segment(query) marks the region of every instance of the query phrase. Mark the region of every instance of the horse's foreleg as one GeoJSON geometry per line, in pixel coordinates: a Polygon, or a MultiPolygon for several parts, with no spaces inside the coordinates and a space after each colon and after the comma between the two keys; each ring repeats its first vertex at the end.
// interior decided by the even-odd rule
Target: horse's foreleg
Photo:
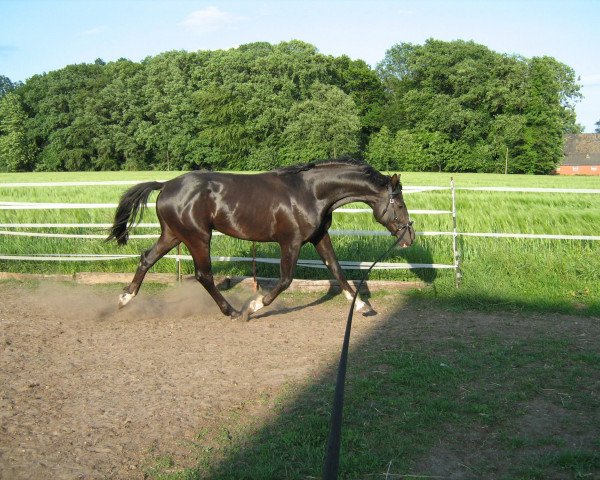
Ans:
{"type": "MultiPolygon", "coordinates": [[[[349,301],[353,299],[355,292],[346,279],[343,271],[340,266],[331,241],[329,234],[325,233],[323,237],[317,242],[314,245],[319,255],[332,275],[338,282],[344,294],[349,301]]],[[[355,310],[364,312],[365,313],[373,312],[372,306],[358,298],[357,299],[355,305],[355,310]]]]}
{"type": "Polygon", "coordinates": [[[276,285],[268,292],[263,296],[258,296],[247,303],[242,313],[242,320],[248,320],[249,315],[272,303],[279,294],[289,287],[293,279],[294,270],[297,262],[300,250],[300,245],[290,244],[281,244],[280,278],[276,285]]]}
{"type": "Polygon", "coordinates": [[[119,308],[124,307],[138,292],[148,270],[161,258],[173,248],[181,242],[178,239],[170,235],[165,235],[164,232],[154,246],[141,255],[139,264],[133,279],[131,283],[127,286],[119,297],[119,308]]]}

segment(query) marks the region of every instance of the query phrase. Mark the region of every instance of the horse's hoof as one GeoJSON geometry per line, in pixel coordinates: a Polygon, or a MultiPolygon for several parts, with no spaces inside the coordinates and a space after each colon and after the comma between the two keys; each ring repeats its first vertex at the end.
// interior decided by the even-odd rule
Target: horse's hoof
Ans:
{"type": "Polygon", "coordinates": [[[357,298],[355,304],[355,311],[363,313],[367,311],[372,309],[372,307],[367,303],[363,301],[359,298],[357,298]]]}
{"type": "Polygon", "coordinates": [[[119,296],[118,307],[120,309],[122,309],[135,295],[135,294],[124,292],[119,296]]]}
{"type": "Polygon", "coordinates": [[[360,312],[365,317],[378,315],[377,314],[377,312],[376,312],[368,301],[362,301],[358,298],[357,301],[355,305],[355,310],[356,312],[360,312]]]}
{"type": "Polygon", "coordinates": [[[242,308],[241,321],[248,321],[251,314],[254,313],[264,307],[263,301],[264,297],[262,295],[258,295],[255,297],[250,299],[246,302],[242,308]]]}
{"type": "Polygon", "coordinates": [[[362,316],[367,317],[376,316],[378,313],[373,308],[369,306],[370,307],[366,310],[362,312],[362,316]]]}
{"type": "Polygon", "coordinates": [[[232,310],[232,312],[230,314],[231,319],[234,320],[238,320],[242,316],[242,312],[237,310],[232,310]]]}

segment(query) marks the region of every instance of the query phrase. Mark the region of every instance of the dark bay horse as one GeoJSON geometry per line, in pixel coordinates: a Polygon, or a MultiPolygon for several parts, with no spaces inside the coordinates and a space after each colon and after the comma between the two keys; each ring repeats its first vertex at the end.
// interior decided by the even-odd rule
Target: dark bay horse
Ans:
{"type": "MultiPolygon", "coordinates": [[[[247,318],[252,313],[269,304],[290,285],[301,247],[309,242],[314,245],[321,258],[348,298],[352,299],[354,292],[346,280],[336,257],[328,231],[332,221],[332,212],[337,208],[351,202],[363,202],[372,207],[375,219],[400,239],[400,247],[409,247],[415,236],[403,198],[399,175],[384,176],[366,163],[355,160],[331,160],[284,168],[261,174],[232,174],[203,171],[187,173],[166,182],[147,182],[136,185],[124,193],[117,208],[111,233],[107,240],[115,239],[120,246],[127,242],[129,232],[144,209],[152,191],[161,190],[155,205],[162,232],[154,246],[142,254],[135,276],[119,298],[119,306],[123,307],[137,294],[146,273],[161,257],[182,242],[187,246],[193,258],[196,278],[205,288],[226,316],[247,318]],[[281,249],[280,278],[272,290],[248,302],[241,312],[234,309],[216,288],[211,271],[210,244],[213,229],[243,240],[279,243],[281,249]]],[[[356,304],[356,310],[371,307],[359,300],[356,304]]]]}

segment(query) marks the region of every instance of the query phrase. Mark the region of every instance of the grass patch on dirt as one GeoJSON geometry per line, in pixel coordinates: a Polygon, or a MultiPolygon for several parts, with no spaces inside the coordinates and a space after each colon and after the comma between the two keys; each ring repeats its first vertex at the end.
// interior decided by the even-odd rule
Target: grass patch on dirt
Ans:
{"type": "MultiPolygon", "coordinates": [[[[587,319],[584,326],[569,317],[524,317],[513,314],[500,314],[491,322],[471,312],[467,317],[448,315],[446,321],[428,322],[431,307],[413,299],[410,311],[415,325],[393,316],[363,344],[355,346],[349,360],[343,433],[340,479],[427,477],[435,478],[525,480],[560,478],[596,478],[600,473],[600,413],[597,408],[600,382],[599,326],[597,319],[587,319]]],[[[203,431],[194,450],[197,467],[174,471],[152,471],[151,479],[295,479],[320,478],[333,392],[333,370],[311,383],[289,386],[274,397],[257,400],[259,413],[247,415],[244,411],[234,412],[219,429],[203,431]]]]}

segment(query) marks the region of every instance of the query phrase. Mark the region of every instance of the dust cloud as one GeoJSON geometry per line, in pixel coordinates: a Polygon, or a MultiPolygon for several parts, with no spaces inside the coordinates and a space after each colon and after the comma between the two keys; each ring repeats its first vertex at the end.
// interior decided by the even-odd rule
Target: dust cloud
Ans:
{"type": "MultiPolygon", "coordinates": [[[[220,311],[213,300],[205,290],[196,281],[185,281],[180,285],[169,287],[161,291],[155,291],[142,287],[139,293],[123,309],[118,309],[117,302],[122,289],[117,285],[104,285],[93,288],[74,288],[72,284],[44,284],[34,290],[33,295],[40,308],[61,315],[66,318],[75,320],[83,318],[100,321],[111,318],[115,320],[130,320],[167,317],[171,319],[180,319],[200,314],[221,315],[220,311]]],[[[243,293],[239,292],[231,293],[226,291],[225,295],[234,307],[241,305],[245,299],[243,293]]]]}

